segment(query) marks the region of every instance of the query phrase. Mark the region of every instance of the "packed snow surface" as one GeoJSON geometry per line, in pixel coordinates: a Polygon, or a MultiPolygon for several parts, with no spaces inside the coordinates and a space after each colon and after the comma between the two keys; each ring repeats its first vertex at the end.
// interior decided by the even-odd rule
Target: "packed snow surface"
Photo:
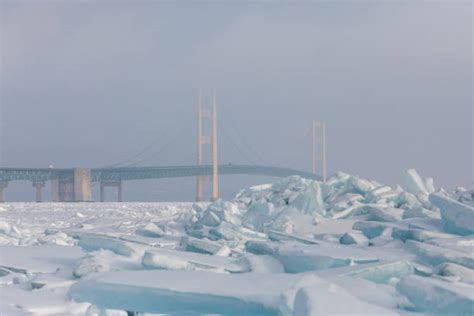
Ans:
{"type": "Polygon", "coordinates": [[[436,187],[432,178],[425,179],[412,169],[407,172],[404,186],[390,187],[371,180],[339,172],[324,182],[303,179],[297,176],[280,179],[274,183],[250,187],[239,192],[233,200],[208,203],[115,203],[49,204],[15,203],[1,205],[0,214],[0,315],[200,315],[204,314],[247,315],[474,315],[474,209],[471,191],[459,187],[452,193],[436,187]]]}

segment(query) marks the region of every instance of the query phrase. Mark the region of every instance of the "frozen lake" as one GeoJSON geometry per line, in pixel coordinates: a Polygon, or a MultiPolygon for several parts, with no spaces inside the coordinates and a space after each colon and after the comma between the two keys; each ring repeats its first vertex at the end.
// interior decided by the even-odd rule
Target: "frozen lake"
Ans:
{"type": "Polygon", "coordinates": [[[220,314],[229,315],[305,315],[352,314],[375,315],[472,314],[474,298],[474,252],[472,195],[467,191],[446,192],[435,188],[432,180],[422,178],[414,171],[408,171],[405,186],[393,188],[355,176],[339,173],[324,183],[293,177],[285,178],[275,183],[244,189],[233,200],[208,203],[97,203],[58,204],[8,203],[0,206],[0,286],[2,315],[125,315],[133,313],[141,315],[165,314],[180,315],[220,314]]]}

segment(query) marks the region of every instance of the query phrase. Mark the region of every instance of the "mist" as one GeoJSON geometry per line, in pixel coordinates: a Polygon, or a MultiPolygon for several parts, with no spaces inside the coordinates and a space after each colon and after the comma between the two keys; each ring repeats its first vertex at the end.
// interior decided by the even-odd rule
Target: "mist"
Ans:
{"type": "MultiPolygon", "coordinates": [[[[283,166],[303,170],[311,169],[311,125],[313,120],[325,120],[327,125],[329,174],[340,170],[390,184],[403,183],[405,169],[415,168],[424,176],[434,177],[436,187],[451,189],[459,185],[470,186],[473,178],[472,100],[472,2],[362,2],[266,3],[162,2],[155,1],[115,2],[1,1],[1,166],[9,167],[99,167],[122,163],[140,166],[190,165],[196,162],[196,115],[198,91],[202,89],[206,106],[210,105],[213,88],[217,95],[219,127],[219,157],[221,163],[239,163],[283,166]]],[[[129,182],[124,185],[124,199],[148,201],[192,200],[195,195],[193,178],[129,182]]],[[[221,179],[223,197],[230,197],[241,187],[275,180],[253,176],[226,176],[221,179]]],[[[33,200],[31,183],[11,182],[7,191],[8,200],[33,200]]],[[[206,148],[206,161],[210,161],[210,148],[206,148]]]]}

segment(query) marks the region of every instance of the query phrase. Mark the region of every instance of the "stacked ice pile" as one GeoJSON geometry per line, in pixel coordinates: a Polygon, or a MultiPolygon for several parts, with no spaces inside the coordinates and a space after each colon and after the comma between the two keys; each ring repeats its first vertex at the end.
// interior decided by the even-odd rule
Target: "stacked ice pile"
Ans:
{"type": "MultiPolygon", "coordinates": [[[[242,190],[234,200],[195,204],[165,215],[120,223],[120,228],[113,229],[111,225],[84,225],[61,230],[87,253],[75,261],[66,279],[73,285],[67,289],[69,304],[80,306],[90,315],[132,312],[183,314],[268,315],[319,315],[348,313],[370,315],[408,314],[472,315],[474,307],[474,210],[471,191],[460,188],[452,193],[436,190],[432,179],[422,179],[415,170],[408,170],[405,188],[384,186],[376,182],[339,172],[324,183],[294,176],[282,179],[273,184],[257,186],[242,190]]],[[[45,277],[38,284],[49,284],[45,277]]]]}

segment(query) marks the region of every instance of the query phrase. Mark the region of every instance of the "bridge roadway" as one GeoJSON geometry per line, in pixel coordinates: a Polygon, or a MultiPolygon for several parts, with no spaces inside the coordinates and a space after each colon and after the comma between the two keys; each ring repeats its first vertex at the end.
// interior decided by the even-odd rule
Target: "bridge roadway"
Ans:
{"type": "MultiPolygon", "coordinates": [[[[27,181],[31,181],[36,189],[36,201],[41,201],[42,188],[47,180],[52,182],[53,201],[67,201],[82,200],[74,197],[74,192],[77,188],[84,187],[86,191],[91,189],[86,187],[88,182],[101,182],[101,200],[103,200],[103,189],[107,186],[116,186],[119,191],[119,200],[121,200],[121,181],[183,177],[206,176],[212,175],[212,165],[189,165],[187,166],[143,167],[126,167],[82,169],[66,168],[62,169],[50,168],[0,168],[0,202],[4,200],[4,190],[7,186],[8,182],[22,180],[27,181]],[[64,194],[62,197],[54,197],[54,190],[58,190],[58,195],[64,194]],[[86,171],[85,176],[83,172],[77,171],[86,171]]],[[[230,164],[223,164],[218,166],[219,174],[260,175],[264,176],[283,177],[294,175],[298,175],[309,179],[322,180],[321,176],[309,172],[287,168],[269,166],[230,164]]]]}
{"type": "MultiPolygon", "coordinates": [[[[125,181],[131,180],[167,178],[181,177],[208,176],[212,175],[212,165],[191,165],[187,166],[147,167],[92,168],[91,171],[91,181],[95,182],[115,180],[125,181]]],[[[74,173],[74,169],[29,168],[0,168],[0,181],[8,181],[23,180],[35,182],[39,181],[62,180],[73,179],[74,173]]],[[[219,165],[219,174],[263,175],[265,176],[284,177],[292,175],[299,175],[306,178],[318,180],[322,179],[321,177],[312,173],[304,171],[287,168],[267,166],[223,164],[225,165],[219,165]]]]}

